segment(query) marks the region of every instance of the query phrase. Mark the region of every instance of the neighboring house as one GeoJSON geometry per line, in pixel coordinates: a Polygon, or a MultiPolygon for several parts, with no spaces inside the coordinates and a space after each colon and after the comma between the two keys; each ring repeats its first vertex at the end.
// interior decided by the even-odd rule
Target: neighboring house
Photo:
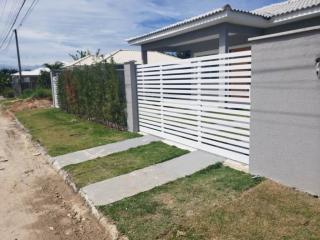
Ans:
{"type": "MultiPolygon", "coordinates": [[[[26,89],[33,89],[37,87],[37,81],[42,71],[49,72],[50,72],[50,69],[42,67],[33,70],[27,71],[22,71],[21,73],[22,77],[21,82],[21,87],[22,91],[26,89]]],[[[12,84],[15,90],[16,89],[17,90],[18,89],[19,81],[19,72],[16,73],[11,75],[12,79],[12,84]]]]}
{"type": "Polygon", "coordinates": [[[184,20],[140,36],[134,37],[127,40],[129,44],[141,46],[142,56],[144,63],[149,63],[148,51],[175,52],[185,56],[196,57],[210,55],[220,53],[233,52],[248,49],[250,49],[251,44],[247,39],[263,35],[278,33],[285,31],[298,29],[320,25],[320,0],[289,0],[284,2],[274,4],[251,11],[233,9],[229,4],[223,7],[189,19],[184,20]]]}
{"type": "MultiPolygon", "coordinates": [[[[120,50],[122,49],[115,51],[102,57],[91,56],[87,56],[69,64],[65,65],[65,68],[68,68],[78,66],[90,65],[98,63],[104,60],[110,63],[112,58],[116,65],[122,65],[127,62],[133,61],[137,64],[142,64],[142,59],[140,51],[130,50],[120,50]]],[[[176,57],[165,54],[159,52],[151,51],[148,56],[148,61],[151,63],[158,63],[166,61],[173,61],[178,59],[176,57]]]]}
{"type": "Polygon", "coordinates": [[[87,55],[89,56],[84,57],[74,61],[75,62],[68,63],[64,65],[64,68],[67,68],[77,66],[91,65],[99,62],[102,60],[102,57],[100,57],[92,55],[87,55]]]}
{"type": "MultiPolygon", "coordinates": [[[[123,64],[128,62],[133,61],[137,64],[142,64],[142,60],[141,53],[140,51],[130,50],[119,50],[105,56],[104,59],[105,60],[110,63],[112,58],[115,64],[123,64]]],[[[150,51],[148,57],[148,62],[152,64],[161,63],[161,62],[178,60],[176,57],[154,51],[150,51]]]]}

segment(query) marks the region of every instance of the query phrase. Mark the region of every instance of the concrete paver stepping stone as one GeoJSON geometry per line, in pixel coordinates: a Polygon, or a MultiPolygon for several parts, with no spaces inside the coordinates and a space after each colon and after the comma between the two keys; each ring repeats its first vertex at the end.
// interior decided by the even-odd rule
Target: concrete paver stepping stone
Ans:
{"type": "Polygon", "coordinates": [[[95,159],[99,157],[103,157],[114,153],[124,151],[139,146],[148,144],[152,142],[161,140],[160,138],[150,135],[139,137],[122,141],[92,148],[79,151],[59,156],[51,158],[53,163],[56,168],[60,169],[68,165],[80,163],[86,161],[95,159]]]}
{"type": "Polygon", "coordinates": [[[218,162],[223,162],[225,158],[216,155],[201,151],[196,151],[189,153],[171,160],[131,172],[131,173],[112,178],[110,179],[89,185],[81,189],[81,190],[92,203],[97,206],[109,204],[151,189],[153,188],[175,180],[192,174],[218,162]]]}

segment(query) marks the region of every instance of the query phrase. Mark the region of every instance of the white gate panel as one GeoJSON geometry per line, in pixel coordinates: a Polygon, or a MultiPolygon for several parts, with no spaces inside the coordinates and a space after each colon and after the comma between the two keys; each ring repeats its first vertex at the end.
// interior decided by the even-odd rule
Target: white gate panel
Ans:
{"type": "Polygon", "coordinates": [[[224,156],[231,159],[248,164],[249,160],[250,138],[250,95],[251,73],[251,50],[242,52],[222,54],[183,60],[176,62],[155,65],[149,64],[137,66],[139,118],[140,131],[158,136],[200,149],[224,156]]]}

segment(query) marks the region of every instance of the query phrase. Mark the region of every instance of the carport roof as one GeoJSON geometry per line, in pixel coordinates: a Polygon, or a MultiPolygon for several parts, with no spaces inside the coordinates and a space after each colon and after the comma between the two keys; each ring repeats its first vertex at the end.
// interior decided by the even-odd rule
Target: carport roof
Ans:
{"type": "Polygon", "coordinates": [[[281,22],[286,22],[295,20],[298,18],[302,17],[306,18],[308,15],[313,16],[316,14],[320,15],[320,0],[288,0],[286,1],[270,5],[251,11],[247,11],[238,9],[234,9],[229,5],[208,12],[167,26],[151,32],[133,38],[127,39],[128,43],[132,45],[139,45],[150,42],[177,35],[197,29],[226,22],[255,27],[265,28],[281,22]],[[290,18],[281,18],[282,16],[291,14],[290,18]],[[304,10],[303,14],[294,14],[299,13],[304,10]]]}

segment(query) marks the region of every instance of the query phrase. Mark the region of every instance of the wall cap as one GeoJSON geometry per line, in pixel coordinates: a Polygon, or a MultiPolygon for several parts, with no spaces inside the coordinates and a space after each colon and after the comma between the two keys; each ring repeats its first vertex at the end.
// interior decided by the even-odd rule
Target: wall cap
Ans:
{"type": "Polygon", "coordinates": [[[320,26],[312,26],[314,27],[301,28],[301,29],[286,31],[278,33],[265,35],[256,37],[249,38],[248,41],[252,42],[261,40],[273,38],[285,36],[295,34],[307,32],[313,31],[320,30],[320,26]]]}

